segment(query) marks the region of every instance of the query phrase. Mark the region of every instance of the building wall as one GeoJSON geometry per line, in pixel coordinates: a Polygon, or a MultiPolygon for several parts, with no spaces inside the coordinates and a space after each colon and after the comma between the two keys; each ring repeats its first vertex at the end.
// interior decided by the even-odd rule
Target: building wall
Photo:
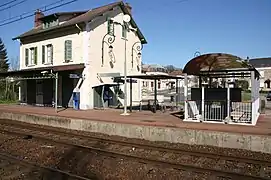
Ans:
{"type": "MultiPolygon", "coordinates": [[[[115,24],[115,40],[112,44],[113,48],[113,52],[115,59],[115,63],[110,63],[109,48],[107,44],[104,44],[104,63],[102,66],[102,39],[107,32],[108,26],[107,18],[111,18],[118,23],[123,24],[123,13],[120,8],[117,8],[101,16],[86,24],[85,27],[81,27],[84,31],[80,31],[75,26],[69,29],[62,30],[61,32],[48,34],[42,36],[38,36],[34,38],[25,39],[21,41],[20,52],[20,69],[34,68],[48,66],[52,66],[52,64],[42,64],[42,45],[53,44],[53,66],[73,64],[85,63],[85,68],[82,73],[83,77],[78,81],[83,83],[74,90],[80,92],[80,109],[93,109],[93,87],[104,84],[98,79],[98,74],[111,73],[108,77],[102,77],[104,83],[113,83],[111,78],[113,73],[118,73],[124,75],[125,40],[122,36],[122,26],[115,24]],[[38,47],[37,65],[33,66],[25,66],[25,48],[30,48],[33,47],[38,47]],[[65,40],[72,40],[72,62],[65,63],[64,59],[65,45],[65,40]]],[[[132,47],[135,42],[141,42],[135,31],[129,31],[127,34],[126,48],[127,70],[127,75],[132,75],[141,74],[141,57],[138,63],[135,60],[132,68],[132,47]]],[[[133,99],[135,105],[141,100],[141,90],[140,92],[141,83],[138,79],[137,83],[133,83],[133,99]]],[[[128,106],[130,101],[130,84],[127,83],[127,100],[128,106]]],[[[124,93],[124,87],[122,84],[121,88],[124,93]]],[[[119,99],[123,104],[123,99],[119,99]]]]}
{"type": "MultiPolygon", "coordinates": [[[[114,25],[115,41],[111,44],[113,47],[113,53],[115,61],[114,63],[110,63],[109,46],[108,44],[104,43],[104,53],[102,53],[102,44],[103,37],[107,34],[107,30],[108,24],[106,17],[112,18],[117,23],[123,24],[123,14],[119,7],[113,11],[106,14],[102,17],[97,18],[95,21],[91,22],[87,25],[87,34],[85,34],[85,39],[89,39],[85,44],[86,49],[85,56],[86,70],[85,80],[82,86],[83,89],[89,89],[87,90],[82,90],[84,94],[85,99],[82,99],[82,104],[81,108],[93,108],[93,87],[103,84],[99,78],[99,74],[108,74],[108,77],[100,77],[104,83],[113,83],[113,79],[110,79],[114,73],[118,73],[123,76],[124,74],[125,45],[125,41],[122,37],[122,25],[114,25]],[[102,54],[104,55],[104,62],[102,65],[102,54]]],[[[133,43],[140,41],[136,33],[132,31],[127,32],[126,53],[127,71],[127,75],[132,75],[141,74],[141,58],[137,65],[135,61],[132,69],[132,55],[131,57],[133,43]]],[[[141,80],[137,80],[137,83],[133,83],[133,104],[137,103],[141,100],[140,81],[141,80]]],[[[127,82],[127,92],[128,106],[130,101],[130,86],[127,82]]],[[[124,87],[122,84],[121,88],[124,93],[124,87]]]]}
{"type": "MultiPolygon", "coordinates": [[[[64,65],[73,64],[83,63],[83,33],[78,31],[80,30],[75,27],[74,27],[70,29],[66,29],[63,33],[63,31],[51,34],[44,35],[42,36],[33,37],[21,41],[20,52],[20,69],[25,69],[41,67],[52,66],[64,65]],[[53,47],[53,64],[42,64],[42,45],[47,45],[52,43],[53,47]],[[33,47],[37,47],[37,65],[26,66],[25,61],[25,49],[27,48],[31,48],[33,47]],[[64,44],[66,40],[72,40],[72,62],[66,63],[64,60],[65,52],[65,48],[64,44]]],[[[45,54],[45,58],[47,57],[45,54]]]]}

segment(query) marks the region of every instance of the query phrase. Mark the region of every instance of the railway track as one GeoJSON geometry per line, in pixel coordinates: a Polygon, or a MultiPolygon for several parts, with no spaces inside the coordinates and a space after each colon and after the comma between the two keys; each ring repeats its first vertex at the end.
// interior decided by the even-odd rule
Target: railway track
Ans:
{"type": "Polygon", "coordinates": [[[24,179],[30,180],[31,179],[55,180],[59,179],[74,180],[91,180],[87,178],[86,178],[63,171],[54,168],[42,166],[23,160],[23,159],[12,156],[6,154],[0,153],[0,175],[1,179],[9,180],[14,179],[18,180],[19,179],[23,180],[24,179]]]}
{"type": "Polygon", "coordinates": [[[33,127],[26,125],[13,123],[14,127],[10,127],[11,123],[2,123],[0,126],[1,130],[10,133],[22,136],[29,135],[31,134],[34,138],[49,141],[53,140],[55,143],[59,143],[74,147],[86,151],[94,151],[102,155],[106,156],[130,159],[139,162],[164,166],[169,166],[173,168],[185,171],[204,173],[208,172],[212,178],[229,179],[245,178],[246,179],[271,179],[271,172],[265,171],[270,167],[270,162],[266,161],[261,161],[253,159],[248,159],[237,157],[223,156],[207,153],[192,152],[186,151],[182,151],[175,149],[171,149],[150,145],[137,144],[129,142],[117,141],[100,138],[68,133],[60,130],[55,130],[51,128],[47,129],[39,127],[33,127]],[[146,154],[145,151],[164,152],[171,158],[161,157],[155,157],[155,153],[151,155],[146,154]],[[122,149],[118,147],[122,145],[122,149]]]}

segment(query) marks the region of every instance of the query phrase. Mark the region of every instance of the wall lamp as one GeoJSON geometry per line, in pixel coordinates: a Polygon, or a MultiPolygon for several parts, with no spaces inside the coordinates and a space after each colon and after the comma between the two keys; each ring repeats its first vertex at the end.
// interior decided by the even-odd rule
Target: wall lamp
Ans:
{"type": "Polygon", "coordinates": [[[112,44],[115,40],[115,36],[111,34],[107,33],[108,34],[105,34],[102,40],[102,66],[101,64],[102,68],[104,64],[104,47],[105,43],[107,46],[108,44],[109,52],[111,52],[113,51],[113,47],[112,44]]]}
{"type": "Polygon", "coordinates": [[[139,42],[135,42],[132,46],[132,63],[131,61],[132,65],[132,69],[133,68],[134,52],[137,53],[137,57],[140,59],[142,55],[141,51],[143,48],[143,46],[140,41],[139,42]]]}

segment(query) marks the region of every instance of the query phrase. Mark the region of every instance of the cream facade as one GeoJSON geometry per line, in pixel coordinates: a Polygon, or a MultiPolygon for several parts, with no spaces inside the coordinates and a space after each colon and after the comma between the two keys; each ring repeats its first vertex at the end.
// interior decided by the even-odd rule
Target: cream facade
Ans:
{"type": "MultiPolygon", "coordinates": [[[[122,106],[124,101],[123,96],[119,96],[124,93],[124,85],[113,81],[114,76],[124,76],[124,64],[126,55],[127,69],[127,75],[134,75],[141,74],[141,56],[134,55],[132,60],[132,51],[137,51],[133,48],[135,44],[141,45],[142,39],[138,38],[137,27],[129,23],[128,32],[125,31],[124,26],[123,17],[125,13],[120,6],[115,6],[111,11],[104,12],[102,16],[98,16],[90,21],[76,24],[71,28],[63,28],[63,31],[60,30],[55,33],[50,33],[26,38],[21,40],[20,53],[20,70],[60,66],[66,66],[74,64],[84,64],[85,67],[79,75],[80,79],[69,79],[73,85],[73,92],[80,92],[80,109],[84,109],[103,108],[111,105],[116,106],[122,106]],[[104,92],[109,93],[109,100],[103,100],[104,92]],[[107,33],[112,33],[112,29],[108,27],[114,28],[113,32],[114,36],[107,33]]],[[[134,104],[141,100],[141,82],[138,80],[132,84],[132,98],[134,104]]],[[[60,75],[58,85],[58,104],[61,104],[62,98],[62,94],[65,90],[65,86],[61,85],[62,81],[60,75]]],[[[130,101],[130,83],[127,83],[128,90],[127,97],[128,106],[130,101]]],[[[21,94],[26,96],[26,91],[22,86],[21,94]]],[[[70,102],[72,99],[72,94],[70,94],[70,102]]],[[[61,24],[66,22],[58,22],[61,24]]]]}

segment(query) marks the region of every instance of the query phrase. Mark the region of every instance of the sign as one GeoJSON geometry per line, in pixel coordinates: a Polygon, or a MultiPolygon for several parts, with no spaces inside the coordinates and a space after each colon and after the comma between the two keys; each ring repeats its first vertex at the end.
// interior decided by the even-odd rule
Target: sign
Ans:
{"type": "MultiPolygon", "coordinates": [[[[133,79],[132,78],[132,83],[137,83],[137,80],[133,79]]],[[[130,83],[130,79],[126,79],[128,80],[125,82],[130,83]]]]}
{"type": "Polygon", "coordinates": [[[76,79],[78,79],[82,77],[82,75],[74,74],[69,74],[69,78],[76,79]]]}

